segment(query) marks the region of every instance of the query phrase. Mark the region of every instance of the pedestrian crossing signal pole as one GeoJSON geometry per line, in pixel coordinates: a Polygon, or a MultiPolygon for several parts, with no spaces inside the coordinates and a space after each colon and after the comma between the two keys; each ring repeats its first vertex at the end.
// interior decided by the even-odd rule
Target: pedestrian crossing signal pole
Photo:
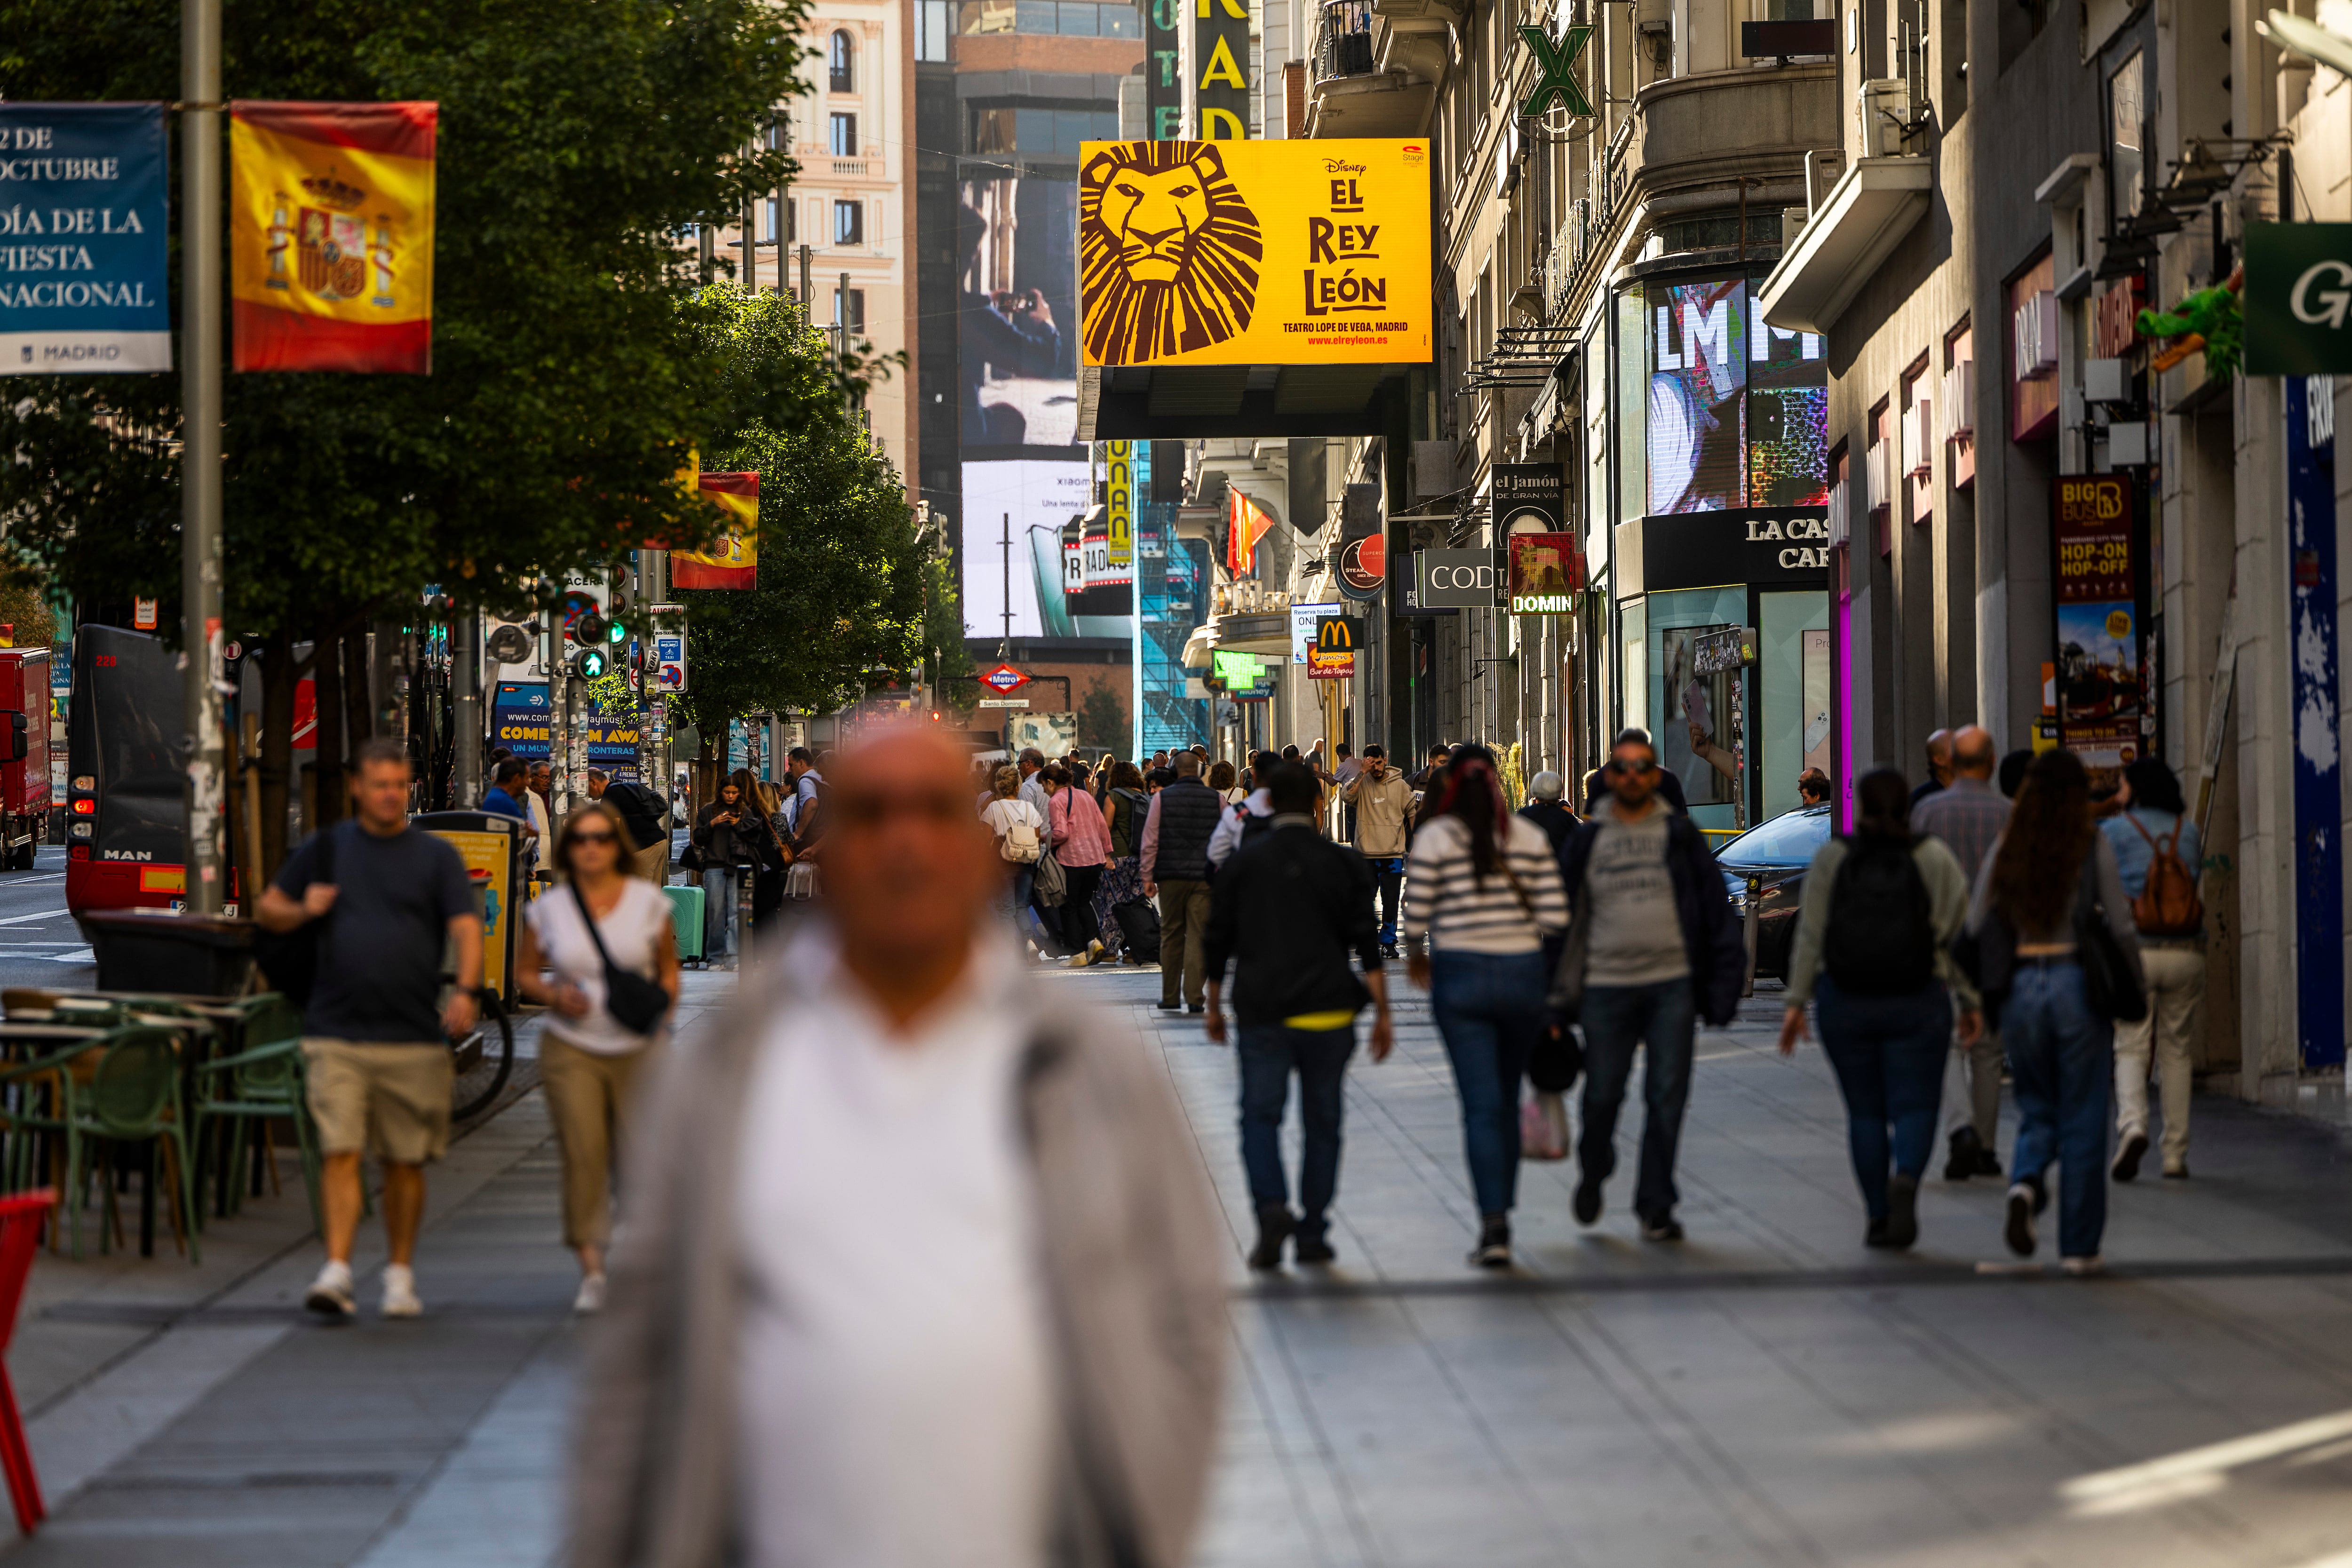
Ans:
{"type": "MultiPolygon", "coordinates": [[[[226,896],[221,836],[226,753],[220,670],[222,638],[222,310],[223,196],[219,110],[221,40],[220,0],[184,0],[183,16],[182,157],[183,177],[183,647],[185,711],[189,729],[186,781],[187,855],[184,882],[186,909],[197,914],[218,914],[226,896]]],[[[247,901],[258,889],[244,889],[247,901]]]]}

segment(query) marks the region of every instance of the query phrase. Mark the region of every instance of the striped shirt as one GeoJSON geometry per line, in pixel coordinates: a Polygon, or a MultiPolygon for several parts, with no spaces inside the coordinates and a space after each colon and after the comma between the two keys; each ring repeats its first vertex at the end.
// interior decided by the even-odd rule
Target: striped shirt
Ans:
{"type": "Polygon", "coordinates": [[[1509,874],[1494,873],[1480,879],[1474,868],[1468,830],[1459,818],[1444,815],[1425,823],[1414,836],[1408,859],[1403,904],[1403,932],[1408,941],[1430,936],[1436,950],[1508,955],[1540,951],[1544,934],[1563,930],[1568,923],[1568,905],[1558,866],[1546,835],[1531,822],[1511,815],[1503,861],[1509,874]]]}

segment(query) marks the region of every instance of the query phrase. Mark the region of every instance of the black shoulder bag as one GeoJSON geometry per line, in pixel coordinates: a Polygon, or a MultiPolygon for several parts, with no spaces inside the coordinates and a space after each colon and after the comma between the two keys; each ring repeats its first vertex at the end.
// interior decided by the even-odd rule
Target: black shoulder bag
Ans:
{"type": "Polygon", "coordinates": [[[2118,938],[2108,922],[2106,911],[2098,893],[2095,842],[2086,847],[2074,913],[2074,929],[2078,961],[2083,970],[2086,1004],[2094,1014],[2111,1022],[2140,1022],[2147,1016],[2147,997],[2118,938]]]}
{"type": "MultiPolygon", "coordinates": [[[[255,961],[268,981],[299,1009],[306,1008],[317,986],[323,923],[333,915],[331,909],[327,916],[308,919],[289,931],[278,932],[256,922],[254,936],[255,961]]],[[[320,830],[320,851],[323,861],[320,881],[333,884],[335,835],[340,829],[339,824],[320,830]]],[[[253,900],[257,909],[258,893],[253,900]]]]}
{"type": "Polygon", "coordinates": [[[569,884],[576,906],[603,963],[607,992],[605,1007],[610,1016],[631,1033],[649,1036],[659,1025],[671,1005],[669,995],[657,982],[615,964],[605,949],[594,917],[576,882],[569,884]]]}

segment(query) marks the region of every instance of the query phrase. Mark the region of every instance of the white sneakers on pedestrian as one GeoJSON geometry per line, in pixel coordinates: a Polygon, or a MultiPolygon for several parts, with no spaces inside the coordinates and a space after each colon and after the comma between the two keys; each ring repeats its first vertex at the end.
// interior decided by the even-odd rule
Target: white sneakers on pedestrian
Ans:
{"type": "Polygon", "coordinates": [[[2080,1278],[2095,1276],[2103,1273],[2105,1268],[2103,1258],[2097,1254],[2084,1257],[2066,1257],[2062,1259],[2062,1268],[2066,1275],[2080,1278]]]}
{"type": "Polygon", "coordinates": [[[415,1290],[413,1271],[408,1266],[388,1264],[383,1271],[381,1312],[384,1318],[414,1318],[421,1316],[424,1307],[415,1290]]]}
{"type": "Polygon", "coordinates": [[[324,1265],[306,1293],[303,1303],[306,1310],[333,1321],[347,1321],[357,1314],[351,1270],[348,1262],[330,1259],[324,1265]]]}
{"type": "Polygon", "coordinates": [[[606,1290],[606,1275],[601,1272],[584,1275],[576,1294],[572,1308],[576,1315],[594,1315],[604,1307],[606,1290]]]}

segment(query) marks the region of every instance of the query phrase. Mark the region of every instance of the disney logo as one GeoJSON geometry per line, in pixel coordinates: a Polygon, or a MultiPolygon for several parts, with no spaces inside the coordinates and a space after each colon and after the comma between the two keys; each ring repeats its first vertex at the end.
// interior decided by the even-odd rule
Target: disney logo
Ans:
{"type": "Polygon", "coordinates": [[[1366,166],[1349,163],[1337,159],[1328,159],[1326,163],[1327,173],[1355,173],[1360,174],[1365,172],[1366,166]]]}

